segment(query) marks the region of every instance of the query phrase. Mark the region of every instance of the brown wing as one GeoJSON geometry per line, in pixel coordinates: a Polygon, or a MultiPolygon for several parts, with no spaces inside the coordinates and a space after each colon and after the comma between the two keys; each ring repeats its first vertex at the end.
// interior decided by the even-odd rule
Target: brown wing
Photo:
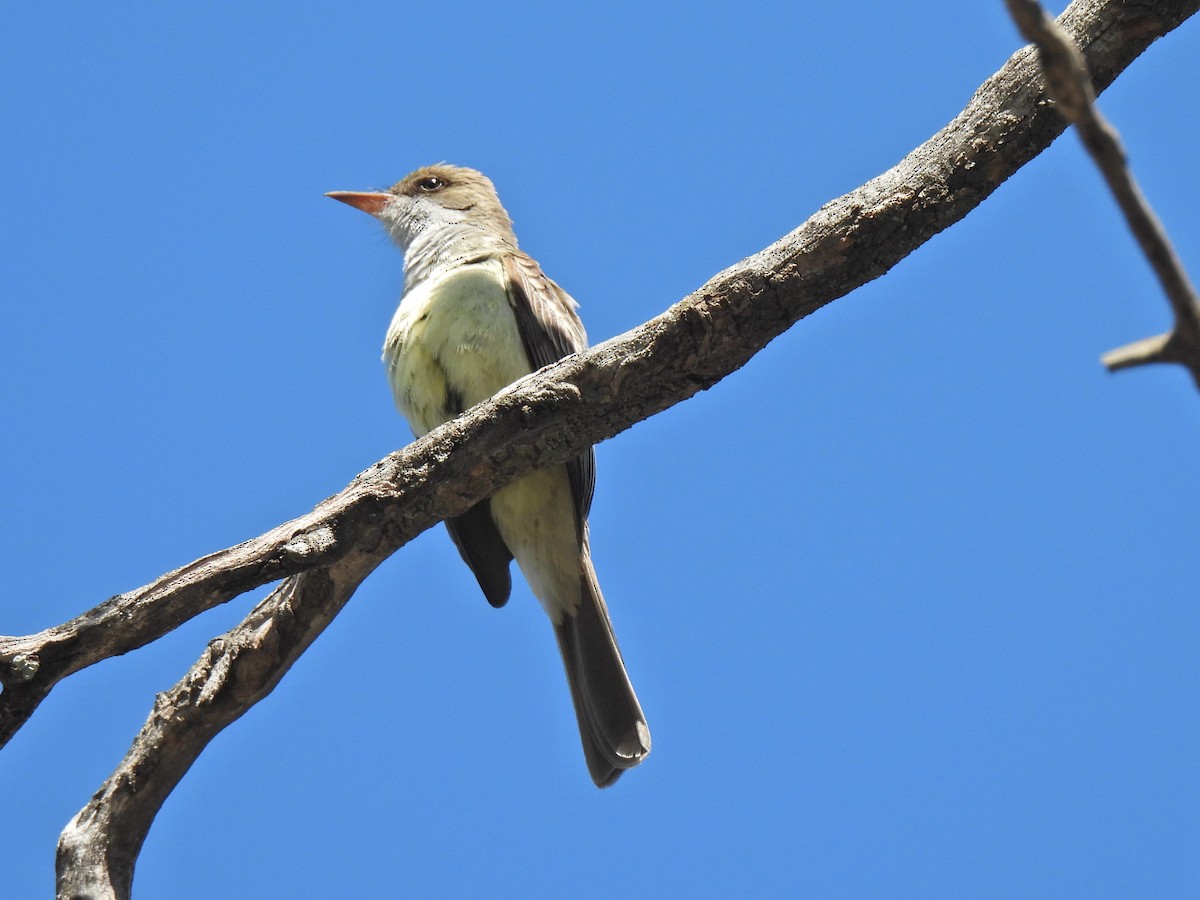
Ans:
{"type": "MultiPolygon", "coordinates": [[[[488,602],[498,608],[506,604],[511,590],[510,563],[513,557],[495,525],[490,513],[490,500],[484,500],[460,516],[445,521],[445,525],[462,558],[473,572],[488,602]]],[[[448,385],[443,402],[443,414],[446,421],[464,412],[463,397],[448,385]]]]}
{"type": "MultiPolygon", "coordinates": [[[[535,371],[587,346],[586,332],[577,313],[575,301],[553,281],[544,274],[537,262],[525,254],[518,251],[503,257],[509,300],[513,307],[519,330],[531,367],[535,371]]],[[[594,450],[590,449],[567,464],[579,532],[582,541],[583,527],[592,501],[595,477],[594,450]]]]}
{"type": "Polygon", "coordinates": [[[465,514],[445,521],[445,525],[460,554],[474,574],[489,604],[497,608],[504,606],[508,599],[511,589],[511,578],[509,565],[513,557],[498,531],[490,514],[490,500],[485,500],[473,507],[465,514]]]}

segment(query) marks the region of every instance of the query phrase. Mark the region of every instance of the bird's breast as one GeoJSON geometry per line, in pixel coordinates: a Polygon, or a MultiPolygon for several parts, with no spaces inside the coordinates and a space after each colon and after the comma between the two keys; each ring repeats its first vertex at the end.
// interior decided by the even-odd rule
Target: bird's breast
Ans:
{"type": "Polygon", "coordinates": [[[384,358],[395,400],[418,437],[460,412],[484,400],[531,371],[508,295],[502,264],[497,260],[488,260],[455,268],[444,275],[427,278],[406,290],[385,339],[384,358]]]}

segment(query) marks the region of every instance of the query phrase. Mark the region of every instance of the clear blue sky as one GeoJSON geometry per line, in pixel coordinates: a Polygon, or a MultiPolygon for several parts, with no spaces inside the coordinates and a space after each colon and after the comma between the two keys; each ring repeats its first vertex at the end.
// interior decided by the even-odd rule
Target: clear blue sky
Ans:
{"type": "MultiPolygon", "coordinates": [[[[1068,134],[970,216],[877,281],[807,319],[716,388],[602,445],[592,530],[597,567],[655,739],[649,762],[602,793],[587,778],[551,631],[523,584],[506,610],[489,609],[440,527],[383,565],[275,693],[216,740],[162,810],[139,861],[135,891],[143,897],[995,897],[1196,896],[1200,891],[1200,612],[1196,587],[1200,397],[1183,371],[1161,368],[1107,376],[1098,355],[1168,326],[1167,307],[1074,136],[1068,134]]],[[[327,190],[384,187],[418,165],[441,160],[482,168],[495,180],[526,248],[578,299],[593,342],[628,330],[896,161],[949,120],[1020,43],[1000,3],[806,4],[403,4],[8,4],[1,13],[0,377],[4,568],[0,633],[32,632],[303,512],[410,437],[387,392],[378,352],[400,285],[400,257],[369,218],[321,196],[327,190]]],[[[0,757],[0,865],[6,898],[50,896],[55,837],[121,758],[154,699],[251,606],[244,596],[152,646],[64,682],[0,757]]],[[[1199,21],[1154,46],[1102,99],[1127,141],[1137,172],[1195,277],[1200,279],[1199,21]]]]}

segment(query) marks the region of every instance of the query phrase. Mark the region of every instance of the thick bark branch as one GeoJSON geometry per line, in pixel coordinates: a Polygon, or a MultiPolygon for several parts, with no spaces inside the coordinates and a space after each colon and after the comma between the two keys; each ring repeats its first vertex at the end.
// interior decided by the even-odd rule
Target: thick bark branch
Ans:
{"type": "Polygon", "coordinates": [[[1101,359],[1110,371],[1153,363],[1176,362],[1188,367],[1196,384],[1200,388],[1200,300],[1162,225],[1135,180],[1118,132],[1099,111],[1085,60],[1068,35],[1052,21],[1036,0],[1005,0],[1023,36],[1037,45],[1049,92],[1062,115],[1077,128],[1084,145],[1104,177],[1125,218],[1130,229],[1162,285],[1174,313],[1175,325],[1171,333],[1141,340],[1106,353],[1101,359]]]}

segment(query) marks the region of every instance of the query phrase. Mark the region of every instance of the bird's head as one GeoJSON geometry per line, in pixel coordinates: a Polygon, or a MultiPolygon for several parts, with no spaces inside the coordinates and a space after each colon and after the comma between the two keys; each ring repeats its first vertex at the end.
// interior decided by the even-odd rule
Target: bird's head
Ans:
{"type": "Polygon", "coordinates": [[[475,169],[440,164],[419,168],[385,191],[373,192],[335,191],[326,195],[375,216],[399,245],[406,250],[416,238],[433,230],[458,226],[477,227],[496,237],[515,240],[512,236],[512,224],[490,180],[475,169]]]}

